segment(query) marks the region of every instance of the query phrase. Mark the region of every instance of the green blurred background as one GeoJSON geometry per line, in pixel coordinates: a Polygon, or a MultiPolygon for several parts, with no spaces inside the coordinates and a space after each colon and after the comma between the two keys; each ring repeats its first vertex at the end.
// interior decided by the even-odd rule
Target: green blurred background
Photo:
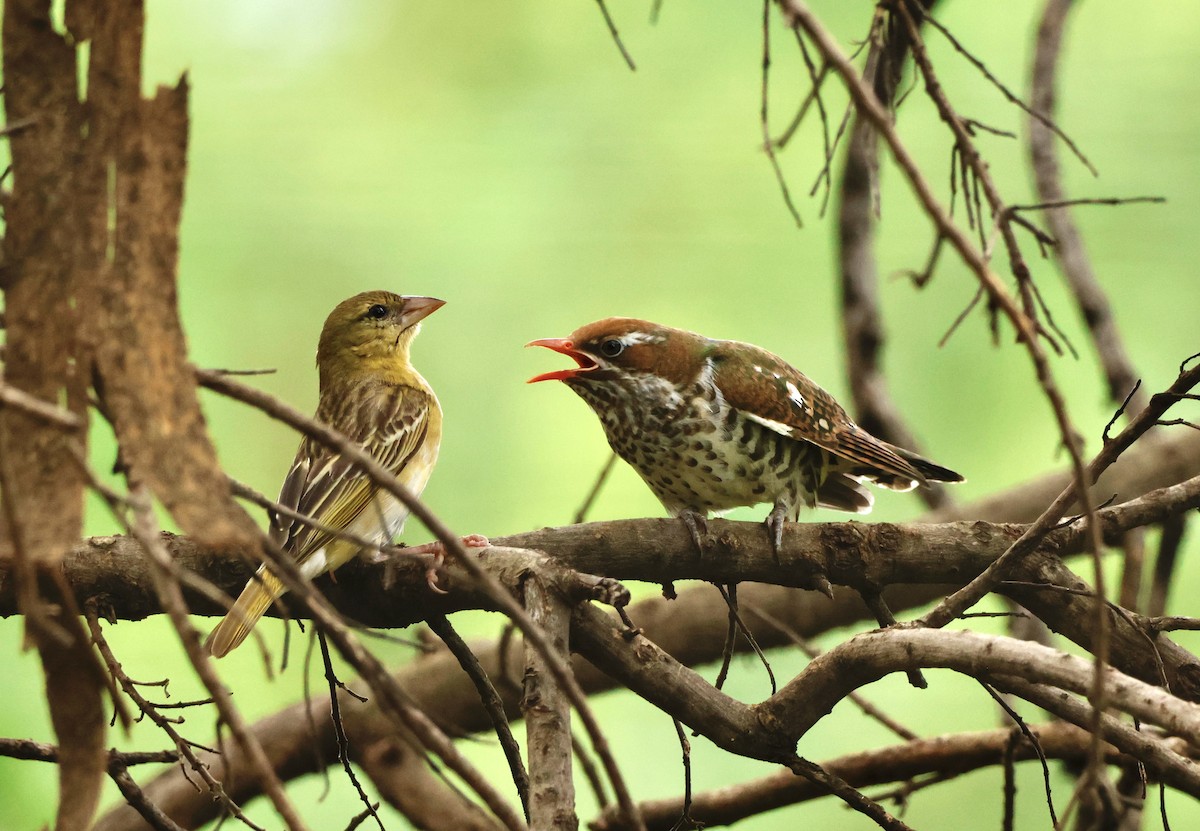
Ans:
{"type": "MultiPolygon", "coordinates": [[[[609,2],[639,69],[628,71],[589,0],[453,4],[383,0],[322,0],[306,3],[153,0],[146,33],[147,92],[187,71],[192,88],[192,140],[180,268],[181,308],[195,362],[203,366],[278,369],[254,382],[307,411],[315,404],[314,341],[328,309],[349,294],[376,287],[445,298],[415,346],[415,362],[439,393],[448,419],[442,455],[426,499],[456,530],[496,535],[568,521],[609,453],[591,412],[565,388],[522,383],[563,361],[521,345],[608,315],[641,316],[717,336],[751,340],[789,359],[836,394],[845,393],[831,224],[804,195],[820,168],[820,137],[812,117],[782,159],[807,226],[794,228],[760,147],[761,6],[724,2],[666,2],[655,26],[644,3],[609,2]]],[[[1152,391],[1173,379],[1180,360],[1196,351],[1200,288],[1192,266],[1200,204],[1200,4],[1173,1],[1142,6],[1091,0],[1071,20],[1061,84],[1061,122],[1102,172],[1098,180],[1067,160],[1067,188],[1077,196],[1164,195],[1167,205],[1080,209],[1076,214],[1137,366],[1152,391]]],[[[889,335],[886,363],[895,397],[931,456],[969,476],[954,495],[970,501],[1062,465],[1053,422],[1020,349],[990,344],[984,317],[975,313],[944,349],[936,343],[975,290],[970,276],[947,254],[931,285],[919,292],[903,279],[886,279],[880,289],[889,335]]],[[[638,799],[678,793],[683,780],[671,721],[636,698],[610,694],[595,703],[638,799]]],[[[1011,87],[1024,91],[1039,2],[947,3],[939,17],[1011,87]]],[[[232,475],[273,494],[293,454],[297,437],[254,411],[208,396],[203,400],[222,459],[232,475]]],[[[995,708],[976,684],[934,671],[927,693],[888,678],[865,693],[923,734],[996,725],[995,708]]],[[[1053,267],[1030,246],[1031,265],[1046,297],[1083,356],[1056,360],[1054,370],[1092,450],[1111,411],[1087,341],[1053,267]]],[[[1000,771],[989,770],[913,796],[905,818],[917,828],[999,827],[1000,771]]],[[[51,741],[36,657],[20,652],[20,620],[0,621],[7,684],[0,734],[51,741]]],[[[931,241],[929,227],[894,168],[885,167],[879,260],[885,274],[922,266],[931,241]]],[[[135,679],[171,678],[174,700],[197,693],[169,629],[158,619],[113,627],[114,648],[135,679]]],[[[934,34],[930,43],[945,85],[964,115],[1025,135],[1020,114],[934,34]]],[[[52,768],[0,759],[0,828],[34,828],[52,819],[52,768]]],[[[271,683],[248,648],[222,664],[246,715],[260,717],[302,696],[298,665],[271,683]]],[[[944,197],[950,145],[919,90],[903,106],[900,132],[944,197]]],[[[888,742],[880,729],[843,705],[802,741],[801,754],[818,760],[888,742]]],[[[292,788],[315,828],[342,828],[359,807],[345,778],[336,773],[327,799],[317,777],[292,788]]],[[[781,129],[808,88],[787,33],[775,24],[773,125],[781,129]]],[[[745,828],[874,828],[831,800],[760,816],[745,828]]],[[[662,511],[634,474],[622,466],[601,495],[593,519],[659,515],[662,511]]],[[[1009,201],[1032,202],[1023,144],[985,135],[980,142],[1009,201]]],[[[700,738],[694,744],[697,789],[768,774],[767,766],[721,755],[700,738]]],[[[865,36],[872,6],[826,0],[814,8],[845,42],[865,36]]],[[[1018,828],[1049,827],[1037,771],[1020,772],[1018,828]]],[[[769,693],[760,667],[739,661],[731,691],[748,701],[769,693]]],[[[1172,611],[1195,614],[1194,546],[1186,554],[1172,611]]],[[[915,497],[886,495],[874,516],[899,520],[920,513],[915,497]]],[[[499,749],[487,739],[466,748],[479,763],[505,777],[499,749]]],[[[1200,821],[1194,802],[1178,794],[1167,801],[1176,828],[1200,821]]],[[[182,730],[197,742],[212,740],[213,714],[194,712],[182,730]]],[[[481,614],[458,622],[468,636],[495,634],[501,621],[481,614]]],[[[115,533],[111,518],[95,505],[88,518],[90,534],[115,533]]],[[[125,746],[163,747],[162,738],[140,725],[125,746]]],[[[793,654],[777,654],[774,669],[785,678],[805,664],[793,654]]],[[[249,814],[273,829],[279,824],[268,805],[254,803],[249,814]]],[[[111,443],[97,434],[95,464],[111,464],[111,443]]],[[[831,83],[827,101],[836,118],[844,99],[831,83]]],[[[413,522],[404,539],[424,542],[427,533],[413,522]]],[[[1060,810],[1071,788],[1056,772],[1060,810]]],[[[410,653],[389,646],[393,662],[410,653]]]]}

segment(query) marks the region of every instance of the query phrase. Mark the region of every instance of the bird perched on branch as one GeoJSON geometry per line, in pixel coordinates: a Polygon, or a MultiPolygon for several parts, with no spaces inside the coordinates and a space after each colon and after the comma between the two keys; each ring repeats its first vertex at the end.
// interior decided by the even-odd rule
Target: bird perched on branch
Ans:
{"type": "Polygon", "coordinates": [[[584,325],[566,338],[540,339],[527,344],[545,347],[573,358],[578,366],[539,375],[529,381],[561,380],[586,401],[599,417],[612,449],[636,469],[670,514],[682,517],[701,551],[704,521],[709,513],[767,502],[774,503],[766,522],[774,552],[780,551],[784,520],[795,521],[802,506],[818,506],[866,514],[874,498],[863,481],[901,492],[933,481],[960,482],[964,477],[906,450],[880,440],[858,427],[832,396],[779,357],[751,344],[711,339],[698,334],[637,319],[611,318],[584,325]]]}
{"type": "MultiPolygon", "coordinates": [[[[437,460],[442,430],[442,412],[432,388],[410,363],[410,347],[423,319],[445,304],[439,299],[374,291],[359,294],[342,302],[329,315],[321,332],[317,354],[320,395],[315,418],[356,441],[416,496],[421,493],[437,460]]],[[[283,484],[278,503],[331,529],[341,530],[386,546],[401,529],[410,511],[390,493],[382,490],[348,460],[311,438],[304,438],[283,484]]],[[[360,552],[362,545],[292,518],[273,515],[269,535],[309,578],[337,569],[360,552]]],[[[247,585],[231,609],[209,636],[205,644],[212,655],[219,658],[239,645],[275,599],[285,592],[281,583],[264,565],[247,585]]]]}

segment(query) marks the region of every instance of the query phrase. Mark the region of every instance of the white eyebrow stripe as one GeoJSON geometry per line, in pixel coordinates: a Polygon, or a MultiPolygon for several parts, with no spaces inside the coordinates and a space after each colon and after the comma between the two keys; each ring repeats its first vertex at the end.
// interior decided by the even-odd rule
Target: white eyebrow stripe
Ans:
{"type": "Polygon", "coordinates": [[[639,332],[632,332],[616,338],[626,346],[641,344],[655,344],[663,341],[662,337],[647,333],[639,332]]]}

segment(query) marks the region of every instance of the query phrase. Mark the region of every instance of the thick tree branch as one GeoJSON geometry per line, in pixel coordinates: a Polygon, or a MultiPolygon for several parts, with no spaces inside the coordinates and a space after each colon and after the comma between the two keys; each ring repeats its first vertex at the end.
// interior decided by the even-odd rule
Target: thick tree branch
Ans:
{"type": "MultiPolygon", "coordinates": [[[[754,581],[786,586],[803,586],[812,570],[823,569],[834,583],[846,586],[885,586],[901,583],[945,584],[958,582],[993,561],[1025,527],[977,522],[956,522],[939,524],[845,523],[788,524],[778,562],[771,556],[765,539],[754,524],[713,520],[708,542],[719,556],[697,558],[686,530],[675,521],[650,519],[604,522],[536,531],[496,539],[497,546],[546,549],[567,566],[595,568],[617,578],[661,582],[674,579],[697,579],[711,582],[754,581]]],[[[357,563],[348,564],[324,593],[335,606],[352,610],[359,623],[387,627],[405,626],[433,613],[472,608],[495,608],[488,594],[477,587],[467,573],[453,565],[448,570],[448,596],[432,596],[425,587],[420,564],[404,563],[394,566],[400,578],[390,583],[382,578],[388,566],[357,563]]],[[[140,546],[127,537],[104,537],[85,541],[68,553],[64,571],[80,597],[97,599],[119,618],[136,619],[158,612],[140,546]]],[[[1158,521],[1196,507],[1200,491],[1200,477],[1100,511],[1102,534],[1113,541],[1125,530],[1158,521]]],[[[248,566],[230,552],[206,548],[187,538],[164,534],[163,538],[175,561],[227,590],[239,587],[248,578],[248,566]]],[[[484,559],[490,572],[514,586],[521,569],[537,565],[521,552],[490,550],[484,559]]],[[[1054,553],[1077,553],[1083,542],[1080,532],[1067,527],[1047,534],[1045,542],[1054,553]]],[[[0,615],[17,612],[10,582],[0,583],[0,615]]],[[[194,596],[191,609],[202,614],[224,613],[215,603],[194,596]]]]}
{"type": "MultiPolygon", "coordinates": [[[[1081,475],[1075,474],[1065,489],[994,564],[964,587],[943,601],[921,620],[926,626],[944,626],[983,597],[1019,563],[1020,559],[1040,543],[1077,500],[1081,501],[1087,515],[1085,528],[1092,529],[1095,525],[1088,488],[1095,483],[1100,475],[1126,450],[1144,434],[1158,424],[1164,413],[1200,382],[1200,364],[1190,369],[1182,370],[1173,384],[1165,391],[1152,396],[1147,406],[1131,419],[1120,433],[1105,442],[1101,449],[1087,465],[1081,475]]],[[[1099,538],[1090,537],[1089,542],[1094,554],[1098,556],[1099,538]]]]}
{"type": "MultiPolygon", "coordinates": [[[[655,597],[630,609],[633,618],[649,639],[687,666],[717,660],[724,632],[719,597],[710,587],[682,592],[674,602],[655,597]]],[[[398,683],[437,723],[450,724],[466,732],[490,728],[472,685],[450,655],[440,653],[422,658],[397,672],[398,683]]],[[[742,585],[742,604],[761,609],[805,635],[815,635],[830,627],[846,625],[864,616],[861,602],[851,593],[840,593],[833,604],[816,595],[768,585],[742,585]]],[[[1086,594],[1047,591],[1046,584],[1087,589],[1054,555],[1027,560],[1029,587],[1013,588],[1014,597],[1050,620],[1054,628],[1087,638],[1094,600],[1086,594]]],[[[1114,618],[1113,662],[1153,681],[1161,670],[1155,659],[1155,645],[1163,663],[1196,684],[1197,660],[1163,637],[1152,644],[1145,632],[1120,616],[1114,618]]],[[[299,710],[266,720],[259,729],[275,737],[265,745],[280,748],[281,756],[272,763],[295,776],[314,765],[312,753],[295,733],[306,733],[296,726],[308,723],[299,710]]],[[[474,650],[503,697],[510,717],[520,717],[513,686],[520,680],[512,675],[522,665],[513,640],[507,649],[503,641],[489,646],[475,645],[474,650]]],[[[191,814],[211,809],[211,800],[199,795],[174,771],[146,788],[155,800],[191,814]]],[[[620,684],[631,685],[642,670],[607,666],[593,647],[586,652],[612,675],[602,674],[576,658],[573,668],[582,688],[591,694],[620,684]]],[[[344,700],[343,711],[367,735],[385,736],[392,729],[372,706],[344,700]]],[[[576,529],[574,557],[605,557],[604,550],[588,555],[589,548],[605,542],[610,524],[598,524],[576,529]]],[[[630,658],[632,651],[616,627],[601,615],[594,635],[619,658],[630,658]]],[[[321,727],[320,742],[326,760],[335,752],[328,726],[327,705],[313,702],[313,716],[321,727]]],[[[368,582],[358,583],[356,566],[340,580],[336,590],[374,592],[368,582]]],[[[755,632],[764,647],[788,643],[775,626],[766,626],[755,632]]],[[[660,528],[665,535],[675,533],[677,523],[640,521],[628,525],[660,528]]],[[[762,537],[760,529],[749,527],[736,537],[750,546],[762,537]]],[[[734,736],[748,726],[734,722],[721,729],[717,720],[711,730],[734,736]]],[[[721,719],[721,711],[704,707],[689,712],[695,718],[721,719]]],[[[237,756],[226,757],[236,783],[246,779],[236,774],[240,764],[237,756]]],[[[687,538],[680,541],[681,557],[695,557],[687,538]]],[[[712,686],[697,680],[696,695],[707,696],[712,686]]],[[[663,695],[664,707],[682,697],[679,691],[663,695]]],[[[112,822],[104,831],[139,826],[112,822]]],[[[661,672],[647,671],[643,683],[650,684],[661,672]]],[[[738,524],[730,524],[730,532],[743,530],[738,524]]],[[[761,557],[771,557],[764,544],[761,557]]],[[[413,583],[423,580],[414,572],[413,583]]],[[[555,531],[539,532],[553,537],[555,531]]],[[[649,539],[643,532],[636,539],[649,539]]]]}
{"type": "MultiPolygon", "coordinates": [[[[526,721],[530,779],[529,808],[530,831],[574,831],[579,825],[575,809],[575,789],[572,774],[573,757],[570,724],[570,701],[545,666],[545,660],[538,650],[527,645],[525,658],[524,691],[520,705],[526,721]]],[[[524,583],[524,604],[532,619],[544,629],[549,640],[565,658],[569,655],[570,605],[534,573],[524,583]]]]}

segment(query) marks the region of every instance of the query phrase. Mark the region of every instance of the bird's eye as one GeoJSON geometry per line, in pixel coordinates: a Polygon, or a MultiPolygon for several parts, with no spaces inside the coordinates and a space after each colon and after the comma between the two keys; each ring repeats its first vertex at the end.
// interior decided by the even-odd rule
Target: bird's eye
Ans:
{"type": "Polygon", "coordinates": [[[388,312],[387,307],[381,304],[374,304],[367,309],[366,317],[368,318],[378,320],[387,316],[388,312]]]}
{"type": "Polygon", "coordinates": [[[604,340],[600,345],[599,350],[604,357],[611,358],[615,358],[623,352],[625,346],[622,341],[615,339],[604,340]]]}

